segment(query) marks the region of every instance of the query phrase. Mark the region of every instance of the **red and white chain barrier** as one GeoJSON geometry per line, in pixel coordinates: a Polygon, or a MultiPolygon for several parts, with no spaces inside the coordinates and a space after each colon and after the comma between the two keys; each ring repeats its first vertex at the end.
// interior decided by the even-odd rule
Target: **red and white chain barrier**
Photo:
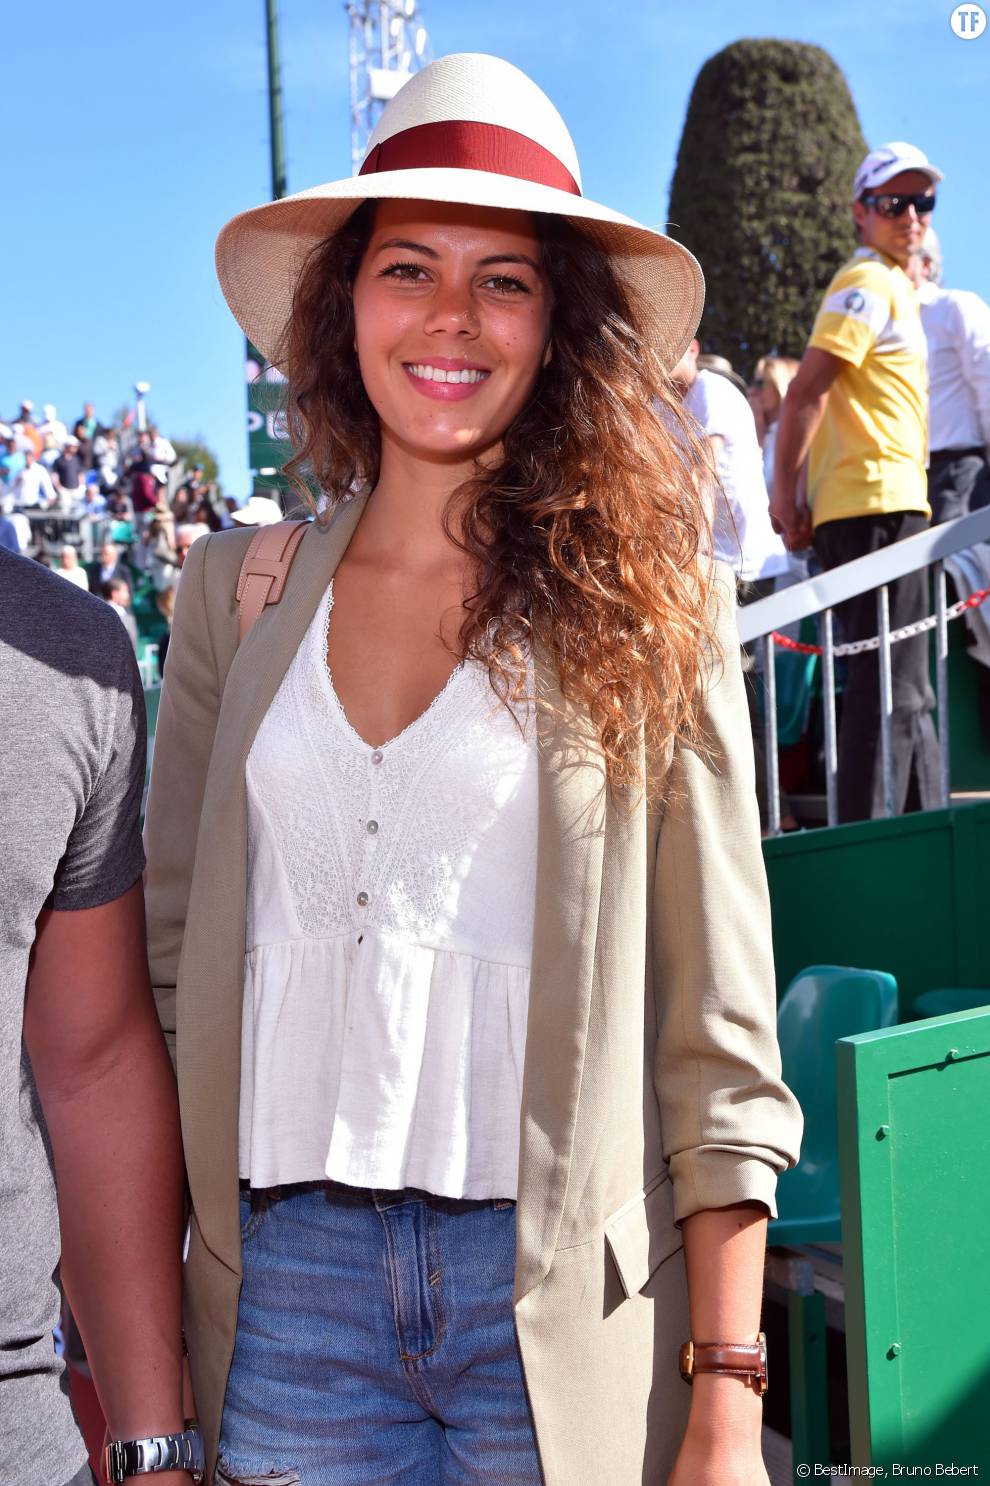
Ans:
{"type": "MultiPolygon", "coordinates": [[[[922,619],[891,632],[890,640],[892,644],[904,639],[918,636],[935,628],[938,619],[934,614],[922,619]]],[[[979,607],[990,595],[990,587],[975,592],[965,599],[957,602],[945,610],[947,622],[958,618],[969,609],[979,607]]],[[[880,644],[879,635],[868,639],[836,645],[833,650],[834,657],[851,656],[878,649],[880,644]]],[[[774,630],[772,637],[775,643],[784,649],[807,655],[822,655],[822,647],[794,640],[774,630]]]]}

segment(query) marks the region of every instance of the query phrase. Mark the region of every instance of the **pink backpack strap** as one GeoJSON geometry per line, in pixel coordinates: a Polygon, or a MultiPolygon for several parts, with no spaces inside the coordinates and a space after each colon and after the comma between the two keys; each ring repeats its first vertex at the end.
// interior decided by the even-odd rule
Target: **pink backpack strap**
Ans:
{"type": "Polygon", "coordinates": [[[305,521],[289,520],[259,528],[250,545],[241,566],[235,595],[239,606],[239,644],[243,641],[266,606],[280,602],[294,557],[309,523],[305,521]]]}

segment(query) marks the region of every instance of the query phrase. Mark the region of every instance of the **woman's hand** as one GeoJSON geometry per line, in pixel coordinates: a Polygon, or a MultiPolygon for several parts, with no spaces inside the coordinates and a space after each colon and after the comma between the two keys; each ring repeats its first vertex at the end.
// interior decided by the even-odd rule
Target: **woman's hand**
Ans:
{"type": "Polygon", "coordinates": [[[694,1379],[688,1426],[666,1486],[771,1486],[762,1455],[762,1400],[748,1383],[741,1379],[726,1375],[700,1374],[694,1379]]]}

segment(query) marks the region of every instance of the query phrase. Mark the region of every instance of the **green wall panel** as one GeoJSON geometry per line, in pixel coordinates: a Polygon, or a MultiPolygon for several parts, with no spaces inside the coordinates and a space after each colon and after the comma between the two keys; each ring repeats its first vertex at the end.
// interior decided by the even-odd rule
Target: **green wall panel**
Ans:
{"type": "Polygon", "coordinates": [[[899,983],[902,1018],[908,1016],[915,997],[927,990],[945,987],[990,987],[990,802],[779,837],[765,843],[764,851],[772,903],[778,986],[781,991],[800,969],[810,964],[830,963],[890,971],[899,983]]]}
{"type": "Polygon", "coordinates": [[[990,1326],[990,1280],[986,1237],[990,1220],[990,1013],[983,1009],[841,1040],[837,1045],[843,1230],[846,1235],[846,1322],[852,1450],[855,1465],[935,1467],[952,1464],[990,1470],[990,1326]]]}

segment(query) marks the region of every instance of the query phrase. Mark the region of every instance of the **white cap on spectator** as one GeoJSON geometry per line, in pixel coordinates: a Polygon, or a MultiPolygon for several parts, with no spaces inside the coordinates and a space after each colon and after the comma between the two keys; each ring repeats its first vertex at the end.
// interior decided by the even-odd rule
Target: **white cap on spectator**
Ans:
{"type": "Polygon", "coordinates": [[[283,520],[283,514],[277,502],[273,499],[261,496],[252,495],[242,508],[231,513],[231,519],[240,524],[250,526],[265,526],[283,520]]]}
{"type": "Polygon", "coordinates": [[[858,200],[866,192],[872,191],[881,186],[903,171],[913,170],[925,173],[933,184],[943,180],[943,173],[932,165],[925,154],[915,146],[903,141],[895,141],[883,145],[869,152],[861,164],[856,174],[853,191],[853,201],[858,200]]]}
{"type": "Polygon", "coordinates": [[[57,412],[55,405],[51,404],[45,404],[43,410],[46,420],[51,421],[55,420],[57,412]]]}

